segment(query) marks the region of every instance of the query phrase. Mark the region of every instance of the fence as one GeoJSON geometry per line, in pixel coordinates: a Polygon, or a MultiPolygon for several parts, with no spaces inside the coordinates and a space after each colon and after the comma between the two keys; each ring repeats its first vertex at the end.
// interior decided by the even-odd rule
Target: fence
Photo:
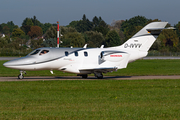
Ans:
{"type": "Polygon", "coordinates": [[[180,52],[163,52],[153,51],[149,51],[147,56],[180,56],[180,52]]]}

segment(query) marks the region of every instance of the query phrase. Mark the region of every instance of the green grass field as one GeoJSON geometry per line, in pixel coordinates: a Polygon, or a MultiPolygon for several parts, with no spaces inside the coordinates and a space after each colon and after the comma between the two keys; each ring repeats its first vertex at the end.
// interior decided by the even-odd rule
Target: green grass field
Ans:
{"type": "MultiPolygon", "coordinates": [[[[180,75],[180,60],[138,60],[136,61],[128,64],[127,68],[118,70],[119,71],[115,72],[104,74],[104,76],[130,76],[135,75],[139,76],[144,75],[180,75]]],[[[76,76],[76,74],[64,73],[60,71],[54,71],[55,74],[53,75],[50,74],[49,70],[45,70],[41,71],[27,71],[27,75],[24,76],[76,76]]],[[[18,76],[20,71],[11,69],[3,67],[3,63],[7,61],[0,61],[0,76],[18,76]]]]}
{"type": "MultiPolygon", "coordinates": [[[[0,119],[5,119],[9,120],[14,119],[65,119],[73,120],[80,119],[82,120],[87,119],[103,119],[130,120],[152,120],[157,119],[178,120],[180,117],[180,80],[107,80],[84,80],[50,81],[24,81],[4,82],[0,82],[0,119]]],[[[117,76],[146,75],[180,75],[180,60],[139,60],[132,63],[130,63],[126,69],[119,70],[116,72],[106,74],[104,75],[117,76]]],[[[17,76],[20,72],[17,70],[9,69],[2,66],[5,61],[0,61],[0,76],[17,76]]],[[[27,76],[47,76],[51,75],[49,71],[27,71],[27,76]]],[[[59,76],[76,75],[74,74],[63,73],[59,71],[55,71],[55,76],[59,76]]]]}
{"type": "Polygon", "coordinates": [[[180,119],[180,80],[118,80],[83,80],[71,81],[34,81],[29,82],[25,81],[15,82],[0,82],[0,119],[67,119],[71,120],[82,119],[82,120],[87,119],[107,119],[136,120],[138,119],[143,120],[166,119],[180,119]]]}

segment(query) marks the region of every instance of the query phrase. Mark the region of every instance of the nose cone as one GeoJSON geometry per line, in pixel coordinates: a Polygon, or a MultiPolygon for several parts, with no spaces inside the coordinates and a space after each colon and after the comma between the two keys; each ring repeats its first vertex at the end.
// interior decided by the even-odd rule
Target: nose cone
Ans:
{"type": "Polygon", "coordinates": [[[6,61],[3,65],[3,66],[8,67],[9,65],[8,61],[7,63],[6,61]]]}
{"type": "Polygon", "coordinates": [[[8,68],[17,69],[21,69],[21,68],[23,65],[28,63],[29,62],[27,58],[28,57],[24,57],[16,59],[3,63],[5,64],[2,65],[8,68]]]}
{"type": "Polygon", "coordinates": [[[15,65],[16,67],[17,61],[18,60],[14,60],[6,62],[2,65],[8,68],[14,68],[15,65]]]}

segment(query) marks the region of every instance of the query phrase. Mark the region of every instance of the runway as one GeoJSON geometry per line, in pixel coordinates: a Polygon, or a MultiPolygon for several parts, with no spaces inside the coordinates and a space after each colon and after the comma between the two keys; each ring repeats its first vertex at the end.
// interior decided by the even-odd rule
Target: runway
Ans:
{"type": "Polygon", "coordinates": [[[86,79],[82,79],[81,77],[77,76],[71,76],[55,77],[51,76],[43,77],[25,77],[25,78],[21,80],[16,77],[0,77],[0,82],[13,81],[44,81],[59,80],[142,80],[157,79],[180,79],[180,75],[175,75],[173,76],[104,76],[104,78],[102,79],[97,79],[96,77],[92,76],[91,76],[86,79]]]}

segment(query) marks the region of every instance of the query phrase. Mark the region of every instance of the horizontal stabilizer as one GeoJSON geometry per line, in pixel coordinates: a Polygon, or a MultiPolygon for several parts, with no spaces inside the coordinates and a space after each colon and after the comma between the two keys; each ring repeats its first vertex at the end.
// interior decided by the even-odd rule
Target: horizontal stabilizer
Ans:
{"type": "Polygon", "coordinates": [[[157,28],[147,29],[147,31],[157,31],[167,29],[177,29],[173,27],[169,27],[167,28],[157,28]]]}

